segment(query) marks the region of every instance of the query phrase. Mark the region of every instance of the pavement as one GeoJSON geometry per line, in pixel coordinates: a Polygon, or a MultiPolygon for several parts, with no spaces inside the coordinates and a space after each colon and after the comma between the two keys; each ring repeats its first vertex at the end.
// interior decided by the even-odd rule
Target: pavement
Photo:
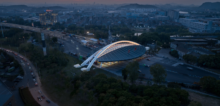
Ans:
{"type": "Polygon", "coordinates": [[[66,37],[63,39],[58,39],[58,42],[62,42],[64,46],[62,47],[64,47],[64,51],[65,53],[69,53],[70,52],[75,53],[84,57],[88,57],[86,56],[93,54],[91,53],[97,52],[93,49],[91,49],[87,47],[82,45],[77,38],[73,37],[69,38],[71,37],[66,37]]]}
{"type": "MultiPolygon", "coordinates": [[[[9,55],[14,56],[17,61],[21,64],[24,71],[24,73],[23,80],[20,81],[15,88],[16,89],[11,89],[13,94],[14,94],[16,104],[19,106],[24,106],[24,104],[19,94],[18,88],[21,87],[27,87],[25,86],[29,87],[29,89],[34,99],[42,106],[58,106],[58,105],[49,99],[47,95],[43,90],[41,87],[42,87],[40,80],[40,77],[39,77],[36,69],[32,63],[26,58],[20,54],[15,52],[18,56],[14,55],[11,50],[11,52],[8,52],[9,55]],[[46,99],[50,100],[51,102],[50,104],[46,103],[46,101],[44,100],[40,102],[37,99],[38,96],[42,96],[38,93],[38,89],[39,90],[42,92],[46,99]],[[36,77],[35,78],[36,82],[37,80],[38,86],[35,86],[35,81],[34,81],[32,76],[31,74],[32,72],[30,71],[34,71],[33,72],[36,77]],[[23,57],[26,61],[27,62],[23,62],[25,61],[20,58],[23,57]]],[[[3,49],[5,48],[0,48],[3,49]]]]}
{"type": "Polygon", "coordinates": [[[46,35],[52,36],[60,38],[63,38],[64,37],[64,33],[63,35],[62,33],[58,31],[54,31],[44,30],[40,28],[28,26],[21,25],[9,23],[0,23],[0,25],[7,27],[10,27],[22,29],[29,31],[31,31],[41,33],[42,32],[46,35]]]}

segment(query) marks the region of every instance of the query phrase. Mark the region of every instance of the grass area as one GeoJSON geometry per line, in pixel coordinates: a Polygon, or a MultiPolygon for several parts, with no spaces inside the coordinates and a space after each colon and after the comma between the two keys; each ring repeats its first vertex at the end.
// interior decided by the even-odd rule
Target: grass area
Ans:
{"type": "Polygon", "coordinates": [[[196,93],[192,92],[190,92],[188,91],[190,96],[189,97],[192,101],[196,101],[201,103],[202,105],[203,106],[220,106],[220,99],[208,96],[196,93]]]}
{"type": "Polygon", "coordinates": [[[22,99],[25,104],[25,106],[39,106],[41,105],[37,103],[39,102],[35,101],[35,100],[31,94],[28,87],[24,88],[19,88],[19,93],[22,99]]]}

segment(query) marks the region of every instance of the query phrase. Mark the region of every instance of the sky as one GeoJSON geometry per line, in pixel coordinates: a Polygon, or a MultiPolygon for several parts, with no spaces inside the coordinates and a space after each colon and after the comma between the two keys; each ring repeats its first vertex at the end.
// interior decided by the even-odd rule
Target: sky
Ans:
{"type": "Polygon", "coordinates": [[[36,4],[34,3],[38,4],[42,4],[46,2],[48,4],[52,4],[56,3],[58,4],[75,3],[94,3],[94,1],[97,5],[97,3],[102,4],[114,4],[131,3],[148,4],[172,4],[189,5],[193,4],[196,5],[200,5],[205,2],[220,2],[220,0],[0,0],[0,3],[3,4],[36,4]]]}

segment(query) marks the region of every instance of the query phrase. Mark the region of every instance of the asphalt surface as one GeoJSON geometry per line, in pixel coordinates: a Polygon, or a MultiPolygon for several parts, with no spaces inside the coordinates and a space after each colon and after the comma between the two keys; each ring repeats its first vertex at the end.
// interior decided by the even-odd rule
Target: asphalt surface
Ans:
{"type": "Polygon", "coordinates": [[[38,92],[38,90],[41,90],[41,92],[42,92],[40,79],[36,70],[33,64],[27,59],[23,56],[15,52],[14,53],[18,54],[17,56],[15,55],[11,52],[6,52],[10,55],[14,57],[15,57],[16,60],[21,64],[24,71],[24,73],[23,80],[20,81],[15,88],[15,89],[12,90],[12,92],[14,95],[16,104],[18,105],[16,106],[24,106],[24,104],[19,94],[19,90],[18,92],[19,87],[29,87],[29,89],[34,99],[42,106],[57,106],[57,104],[52,101],[48,98],[47,98],[46,94],[43,93],[43,95],[44,95],[46,99],[50,100],[51,102],[50,104],[46,103],[46,102],[43,98],[43,101],[39,102],[37,99],[37,97],[41,96],[38,92]],[[35,85],[35,81],[32,79],[35,79],[38,84],[38,86],[35,85]],[[31,74],[32,73],[37,77],[33,78],[31,74]],[[22,57],[27,61],[22,60],[21,57],[22,57]]]}
{"type": "Polygon", "coordinates": [[[78,40],[77,38],[73,37],[66,37],[63,39],[58,39],[58,42],[63,44],[64,50],[65,53],[69,53],[70,52],[75,53],[84,57],[90,56],[92,53],[97,52],[93,49],[91,49],[87,47],[82,45],[78,40]]]}
{"type": "Polygon", "coordinates": [[[63,35],[62,33],[58,31],[54,31],[44,30],[40,28],[28,26],[21,25],[8,23],[0,23],[0,25],[7,27],[10,27],[22,29],[29,31],[37,32],[41,33],[42,32],[46,35],[54,36],[60,38],[64,37],[64,33],[63,35]]]}

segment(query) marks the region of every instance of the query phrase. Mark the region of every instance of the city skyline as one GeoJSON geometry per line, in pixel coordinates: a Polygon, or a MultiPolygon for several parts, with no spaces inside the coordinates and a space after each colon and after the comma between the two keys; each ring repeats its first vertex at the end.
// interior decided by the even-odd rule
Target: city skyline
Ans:
{"type": "Polygon", "coordinates": [[[103,4],[116,4],[131,3],[148,4],[169,4],[186,5],[200,5],[205,2],[220,2],[217,0],[192,0],[194,1],[188,0],[183,0],[185,1],[179,0],[146,0],[148,1],[144,0],[135,0],[137,1],[131,0],[110,0],[112,1],[106,0],[46,0],[48,1],[42,0],[37,0],[39,1],[31,0],[26,1],[28,0],[1,0],[0,3],[3,4],[46,4],[44,3],[49,4],[61,4],[76,3],[80,3],[84,4],[87,3],[92,4],[90,3],[103,4]]]}

